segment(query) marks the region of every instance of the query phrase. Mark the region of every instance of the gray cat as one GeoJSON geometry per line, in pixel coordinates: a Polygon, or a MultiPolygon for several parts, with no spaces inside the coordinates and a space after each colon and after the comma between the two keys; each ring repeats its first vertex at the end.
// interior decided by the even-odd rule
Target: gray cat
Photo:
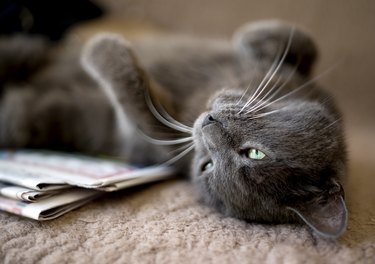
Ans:
{"type": "MultiPolygon", "coordinates": [[[[317,56],[315,45],[305,33],[289,25],[272,20],[245,25],[234,34],[232,44],[224,41],[202,40],[180,37],[130,44],[118,36],[107,34],[97,36],[84,47],[80,60],[87,74],[75,62],[76,57],[46,52],[37,58],[32,69],[38,69],[25,77],[10,78],[10,73],[2,74],[2,99],[0,107],[0,147],[30,147],[123,155],[134,163],[153,164],[165,163],[176,167],[183,174],[189,169],[192,180],[200,191],[203,201],[224,214],[249,221],[272,223],[304,222],[322,236],[337,237],[345,231],[347,219],[343,188],[340,183],[346,174],[346,153],[340,116],[331,97],[309,78],[312,66],[317,56]]],[[[5,53],[0,42],[0,57],[5,53]]],[[[0,63],[0,71],[5,71],[0,63]]]]}

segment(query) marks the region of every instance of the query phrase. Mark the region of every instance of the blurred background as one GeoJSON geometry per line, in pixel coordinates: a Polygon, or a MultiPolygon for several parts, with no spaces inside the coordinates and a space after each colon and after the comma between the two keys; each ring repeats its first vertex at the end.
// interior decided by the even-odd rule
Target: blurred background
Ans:
{"type": "Polygon", "coordinates": [[[375,1],[369,0],[344,1],[340,0],[231,0],[208,0],[204,1],[194,0],[187,1],[167,0],[97,0],[93,1],[83,0],[48,0],[30,1],[1,0],[0,26],[3,31],[13,25],[10,31],[19,30],[48,35],[52,40],[58,40],[66,33],[70,36],[83,39],[97,31],[120,31],[124,34],[151,32],[156,35],[162,32],[176,32],[184,34],[192,34],[197,36],[230,38],[234,30],[245,22],[263,19],[281,19],[295,24],[303,28],[313,36],[320,50],[320,57],[315,69],[316,76],[337,64],[332,71],[318,80],[333,93],[343,113],[347,128],[347,134],[349,145],[351,190],[358,195],[368,195],[373,196],[375,171],[375,42],[375,1]],[[16,20],[9,20],[9,10],[18,13],[16,20]],[[360,190],[364,187],[367,191],[360,190]]]}

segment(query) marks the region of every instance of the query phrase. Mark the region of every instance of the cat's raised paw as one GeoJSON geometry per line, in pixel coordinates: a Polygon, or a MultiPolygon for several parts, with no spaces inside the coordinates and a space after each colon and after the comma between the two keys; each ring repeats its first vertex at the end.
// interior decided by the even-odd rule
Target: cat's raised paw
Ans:
{"type": "Polygon", "coordinates": [[[81,58],[81,62],[84,68],[90,75],[96,79],[100,76],[101,78],[108,79],[118,79],[123,77],[133,71],[136,63],[131,47],[130,43],[120,36],[112,33],[103,33],[94,37],[84,46],[81,58]]]}
{"type": "Polygon", "coordinates": [[[285,53],[284,63],[294,65],[302,75],[309,75],[309,74],[317,56],[317,50],[314,42],[310,36],[304,31],[288,23],[276,20],[265,20],[257,22],[245,24],[236,31],[233,37],[233,43],[236,49],[245,54],[250,55],[251,59],[269,60],[272,61],[276,60],[281,57],[282,54],[285,53]]]}

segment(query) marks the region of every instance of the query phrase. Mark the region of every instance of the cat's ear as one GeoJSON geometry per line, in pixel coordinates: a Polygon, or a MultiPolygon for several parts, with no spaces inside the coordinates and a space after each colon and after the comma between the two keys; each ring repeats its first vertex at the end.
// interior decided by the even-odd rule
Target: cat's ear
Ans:
{"type": "Polygon", "coordinates": [[[287,208],[293,211],[309,226],[316,232],[323,236],[335,238],[339,236],[346,230],[347,224],[347,211],[345,203],[343,197],[340,195],[333,195],[323,202],[319,201],[311,202],[306,204],[302,204],[287,208]]]}
{"type": "Polygon", "coordinates": [[[300,73],[306,76],[310,74],[313,65],[317,57],[317,49],[311,37],[303,31],[289,24],[275,20],[257,22],[246,24],[236,31],[233,37],[233,43],[236,49],[237,49],[246,56],[245,57],[249,56],[253,59],[268,60],[272,62],[280,56],[288,46],[287,54],[284,61],[284,62],[295,66],[300,73]]]}

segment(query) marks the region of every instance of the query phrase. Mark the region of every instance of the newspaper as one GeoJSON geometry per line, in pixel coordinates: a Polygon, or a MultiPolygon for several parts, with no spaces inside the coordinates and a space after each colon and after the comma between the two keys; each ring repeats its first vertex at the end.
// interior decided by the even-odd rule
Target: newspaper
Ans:
{"type": "Polygon", "coordinates": [[[55,218],[89,201],[105,191],[114,191],[125,188],[146,183],[169,178],[174,175],[174,171],[171,167],[165,166],[139,167],[127,164],[123,162],[80,155],[75,155],[46,151],[35,151],[21,150],[19,151],[0,151],[0,209],[38,220],[46,220],[55,218]]]}
{"type": "Polygon", "coordinates": [[[57,190],[53,191],[38,191],[19,186],[12,185],[0,182],[0,195],[13,199],[22,201],[31,202],[36,202],[49,197],[53,195],[58,193],[58,191],[57,190]]]}
{"type": "Polygon", "coordinates": [[[70,185],[82,187],[99,189],[105,191],[114,191],[123,188],[139,184],[168,178],[172,176],[174,172],[172,168],[165,166],[137,167],[118,161],[108,160],[79,155],[64,154],[53,152],[46,152],[28,151],[25,150],[21,151],[0,151],[0,181],[10,183],[39,191],[44,190],[53,190],[70,187],[70,185]]]}
{"type": "Polygon", "coordinates": [[[34,203],[30,203],[23,201],[13,200],[13,199],[0,196],[0,209],[8,212],[23,216],[37,220],[49,220],[57,217],[67,212],[79,207],[100,195],[102,192],[97,191],[93,190],[81,189],[76,189],[74,190],[69,190],[65,191],[61,194],[56,195],[42,200],[34,203]]]}

